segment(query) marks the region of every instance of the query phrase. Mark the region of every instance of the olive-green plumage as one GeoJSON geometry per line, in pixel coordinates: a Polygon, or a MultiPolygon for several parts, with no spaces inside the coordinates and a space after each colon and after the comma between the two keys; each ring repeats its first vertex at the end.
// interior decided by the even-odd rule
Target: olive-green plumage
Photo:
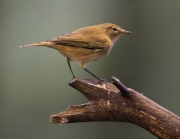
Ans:
{"type": "Polygon", "coordinates": [[[85,68],[85,64],[99,59],[105,57],[110,51],[116,41],[121,35],[125,34],[129,34],[132,32],[123,30],[122,28],[114,24],[110,23],[106,23],[102,24],[91,26],[86,27],[78,29],[70,33],[68,33],[62,36],[60,36],[44,42],[39,42],[31,44],[29,44],[19,47],[38,46],[44,46],[52,48],[58,50],[62,55],[66,57],[71,71],[74,78],[75,78],[70,65],[70,61],[74,61],[80,63],[81,67],[94,76],[99,80],[101,80],[100,79],[85,68]]]}

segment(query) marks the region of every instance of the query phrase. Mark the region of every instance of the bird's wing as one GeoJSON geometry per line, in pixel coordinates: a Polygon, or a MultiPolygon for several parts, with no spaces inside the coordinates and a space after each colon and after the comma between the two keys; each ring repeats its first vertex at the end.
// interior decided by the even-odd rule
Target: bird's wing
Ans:
{"type": "MultiPolygon", "coordinates": [[[[47,42],[52,42],[57,44],[71,46],[80,47],[88,49],[102,49],[106,46],[101,45],[100,43],[104,44],[105,40],[101,41],[103,40],[98,40],[98,39],[97,37],[94,41],[90,38],[89,38],[86,40],[81,36],[82,35],[75,32],[71,32],[73,33],[68,33],[62,36],[59,36],[50,40],[47,40],[47,42]]],[[[94,35],[93,39],[95,37],[94,35]]],[[[100,36],[95,36],[98,37],[100,36]]]]}

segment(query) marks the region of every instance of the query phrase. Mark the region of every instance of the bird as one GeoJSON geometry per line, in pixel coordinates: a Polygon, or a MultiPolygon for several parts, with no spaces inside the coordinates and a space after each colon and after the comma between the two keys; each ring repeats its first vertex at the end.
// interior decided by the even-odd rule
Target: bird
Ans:
{"type": "Polygon", "coordinates": [[[131,34],[132,32],[124,30],[119,26],[115,24],[111,23],[103,23],[97,25],[89,26],[78,29],[70,33],[66,33],[65,35],[60,36],[41,42],[36,42],[34,43],[21,46],[19,47],[22,48],[34,46],[44,46],[55,49],[67,59],[67,62],[73,78],[76,78],[71,67],[70,62],[74,61],[80,64],[80,67],[89,73],[93,76],[100,81],[103,80],[88,70],[85,66],[86,64],[100,59],[108,55],[112,48],[115,43],[121,35],[127,34],[131,34]]]}

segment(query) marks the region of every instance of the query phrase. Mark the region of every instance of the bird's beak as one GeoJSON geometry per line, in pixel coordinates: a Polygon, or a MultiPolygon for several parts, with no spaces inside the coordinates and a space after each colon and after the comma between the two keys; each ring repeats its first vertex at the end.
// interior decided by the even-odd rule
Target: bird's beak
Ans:
{"type": "Polygon", "coordinates": [[[131,34],[133,32],[123,30],[122,33],[123,34],[131,34]]]}

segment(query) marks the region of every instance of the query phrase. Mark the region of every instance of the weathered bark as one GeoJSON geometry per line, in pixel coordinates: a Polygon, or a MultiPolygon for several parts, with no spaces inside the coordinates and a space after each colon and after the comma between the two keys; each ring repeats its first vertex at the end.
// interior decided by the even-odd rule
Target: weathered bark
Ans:
{"type": "Polygon", "coordinates": [[[94,81],[79,79],[75,79],[70,82],[69,85],[81,92],[89,101],[88,103],[75,106],[69,106],[67,110],[58,114],[52,115],[51,118],[51,123],[63,123],[61,124],[68,123],[82,122],[101,121],[108,121],[123,122],[127,122],[135,124],[145,129],[153,134],[160,139],[180,139],[180,118],[171,112],[159,105],[133,89],[127,88],[118,80],[113,76],[114,83],[113,84],[106,82],[102,82],[98,83],[94,81]]]}

